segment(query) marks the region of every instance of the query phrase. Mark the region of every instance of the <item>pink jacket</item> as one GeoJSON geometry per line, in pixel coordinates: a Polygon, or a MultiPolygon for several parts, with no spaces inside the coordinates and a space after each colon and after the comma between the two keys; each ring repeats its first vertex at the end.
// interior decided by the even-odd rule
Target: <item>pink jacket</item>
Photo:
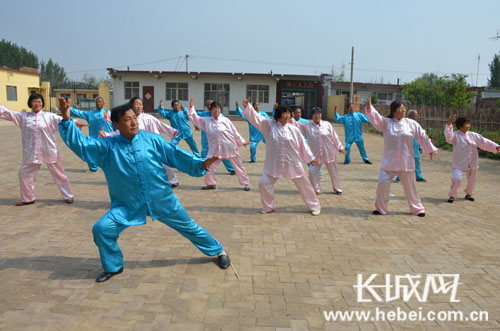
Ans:
{"type": "Polygon", "coordinates": [[[406,118],[399,120],[392,118],[382,117],[372,105],[371,109],[366,108],[366,114],[370,120],[371,124],[378,130],[384,133],[384,152],[381,164],[381,169],[387,171],[414,171],[415,169],[413,138],[420,144],[424,152],[429,154],[437,150],[423,129],[416,121],[406,118]]]}
{"type": "MultiPolygon", "coordinates": [[[[139,126],[139,130],[151,132],[159,134],[164,133],[170,137],[174,139],[177,130],[166,124],[162,122],[155,117],[149,114],[145,113],[141,113],[137,118],[139,126]]],[[[108,136],[114,136],[119,134],[119,130],[109,133],[104,133],[108,136]]],[[[111,122],[109,114],[104,116],[106,121],[111,122]]]]}
{"type": "Polygon", "coordinates": [[[11,110],[0,104],[0,118],[11,121],[21,129],[22,136],[23,156],[23,164],[32,164],[53,163],[58,161],[58,152],[56,142],[56,133],[58,130],[58,124],[63,118],[50,112],[40,111],[38,113],[28,112],[19,112],[11,110]]]}
{"type": "Polygon", "coordinates": [[[452,168],[464,171],[468,169],[475,169],[479,168],[478,157],[478,152],[477,148],[479,148],[496,154],[499,145],[477,133],[468,131],[464,134],[459,130],[453,132],[453,125],[446,124],[444,132],[447,142],[453,145],[453,155],[452,168]]]}
{"type": "Polygon", "coordinates": [[[240,135],[232,122],[227,117],[219,116],[217,120],[212,117],[199,117],[194,107],[188,108],[188,117],[193,124],[206,132],[209,148],[207,158],[214,156],[220,157],[224,159],[230,158],[238,155],[238,147],[245,144],[244,138],[240,135]]]}
{"type": "Polygon", "coordinates": [[[277,178],[299,178],[305,176],[304,169],[301,162],[309,163],[315,159],[300,130],[293,125],[283,125],[279,122],[273,119],[266,118],[256,112],[250,104],[243,111],[244,117],[264,135],[266,143],[266,157],[263,172],[269,176],[277,178]]]}
{"type": "Polygon", "coordinates": [[[316,124],[312,121],[305,123],[298,122],[292,119],[293,124],[298,127],[303,135],[308,139],[310,148],[315,158],[322,164],[330,163],[336,161],[336,155],[335,151],[343,149],[343,146],[338,137],[338,136],[330,123],[322,120],[319,125],[316,124]]]}

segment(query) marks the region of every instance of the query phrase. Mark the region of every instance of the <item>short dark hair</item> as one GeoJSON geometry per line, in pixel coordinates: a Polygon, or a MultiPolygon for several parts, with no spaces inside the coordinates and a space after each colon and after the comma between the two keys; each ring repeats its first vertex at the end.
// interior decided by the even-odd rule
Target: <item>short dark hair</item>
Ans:
{"type": "Polygon", "coordinates": [[[303,110],[301,106],[295,106],[292,111],[292,112],[296,113],[294,112],[298,109],[300,109],[302,113],[303,110]]]}
{"type": "Polygon", "coordinates": [[[322,115],[322,109],[320,107],[314,106],[316,107],[312,107],[311,110],[311,115],[315,114],[316,113],[321,113],[322,115]]]}
{"type": "Polygon", "coordinates": [[[222,106],[219,102],[215,101],[213,101],[210,105],[210,110],[211,110],[216,107],[219,107],[222,111],[222,106]]]}
{"type": "Polygon", "coordinates": [[[392,102],[390,106],[390,114],[386,117],[391,118],[395,117],[394,116],[394,114],[400,106],[404,105],[404,103],[403,102],[399,100],[396,100],[392,102]]]}
{"type": "Polygon", "coordinates": [[[276,121],[280,119],[283,113],[288,112],[290,112],[290,110],[288,106],[284,105],[279,105],[275,110],[274,114],[274,118],[276,121]]]}
{"type": "Polygon", "coordinates": [[[142,99],[140,97],[136,96],[137,97],[133,97],[132,100],[131,98],[129,102],[132,106],[135,101],[136,100],[141,100],[142,103],[142,99]]]}
{"type": "Polygon", "coordinates": [[[252,105],[254,108],[256,104],[260,104],[259,105],[261,104],[257,101],[254,101],[252,104],[252,105]]]}
{"type": "Polygon", "coordinates": [[[29,96],[29,98],[27,104],[29,108],[32,108],[32,101],[36,99],[41,99],[42,101],[42,108],[46,107],[45,106],[44,99],[42,95],[37,93],[34,93],[29,96]]]}
{"type": "Polygon", "coordinates": [[[111,111],[111,121],[115,123],[119,123],[120,120],[128,110],[132,110],[133,111],[131,103],[127,103],[113,108],[111,111]]]}
{"type": "Polygon", "coordinates": [[[462,128],[466,123],[470,123],[470,119],[467,117],[461,117],[457,118],[456,122],[455,122],[458,129],[462,128]]]}
{"type": "Polygon", "coordinates": [[[346,109],[348,109],[350,105],[353,105],[353,103],[349,103],[346,105],[346,109]]]}
{"type": "Polygon", "coordinates": [[[173,107],[175,102],[179,103],[179,101],[177,100],[172,100],[171,103],[172,108],[173,107]]]}

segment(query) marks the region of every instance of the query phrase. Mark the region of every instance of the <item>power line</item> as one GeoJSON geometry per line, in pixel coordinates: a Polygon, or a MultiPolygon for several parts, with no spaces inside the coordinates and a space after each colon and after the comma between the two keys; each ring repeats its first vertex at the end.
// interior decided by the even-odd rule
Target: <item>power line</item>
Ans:
{"type": "MultiPolygon", "coordinates": [[[[119,68],[136,66],[159,63],[183,58],[185,56],[179,56],[177,57],[171,58],[153,61],[141,63],[124,65],[116,66],[108,66],[114,68],[119,68]]],[[[87,72],[100,71],[108,69],[106,68],[100,68],[102,69],[97,69],[83,70],[77,71],[67,72],[67,74],[82,73],[87,72]]]]}

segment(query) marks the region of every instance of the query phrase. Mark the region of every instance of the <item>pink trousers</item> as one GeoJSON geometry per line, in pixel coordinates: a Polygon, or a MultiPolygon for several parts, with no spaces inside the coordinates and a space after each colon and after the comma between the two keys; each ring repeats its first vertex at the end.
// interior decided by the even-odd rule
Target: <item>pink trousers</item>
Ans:
{"type": "MultiPolygon", "coordinates": [[[[32,163],[34,164],[22,164],[22,165],[19,171],[20,193],[22,203],[23,202],[30,202],[36,199],[35,198],[34,183],[38,172],[42,164],[32,163]]],[[[49,171],[50,172],[64,199],[68,199],[73,198],[73,196],[68,178],[65,173],[60,156],[56,162],[46,164],[49,171]]]]}
{"type": "MultiPolygon", "coordinates": [[[[249,180],[240,155],[238,152],[234,157],[228,158],[233,166],[235,172],[238,178],[239,184],[244,185],[250,185],[249,180]]],[[[212,164],[209,169],[205,176],[205,185],[216,185],[215,172],[217,166],[223,159],[219,159],[212,164]]]]}
{"type": "Polygon", "coordinates": [[[416,183],[415,171],[390,171],[380,170],[376,194],[376,198],[375,207],[382,215],[387,214],[388,210],[389,198],[391,181],[395,176],[399,176],[402,185],[412,214],[416,215],[425,212],[425,209],[420,200],[416,183]]]}
{"type": "Polygon", "coordinates": [[[466,175],[467,181],[467,185],[465,189],[466,195],[473,195],[474,190],[477,176],[478,168],[474,169],[469,169],[465,171],[460,170],[456,169],[453,169],[452,176],[452,182],[450,190],[449,195],[447,196],[457,198],[464,172],[466,175]]]}
{"type": "MultiPolygon", "coordinates": [[[[259,184],[259,188],[261,195],[261,200],[263,205],[263,209],[267,212],[269,212],[276,209],[276,206],[274,198],[274,186],[278,178],[269,176],[264,173],[260,179],[259,184]]],[[[306,204],[310,211],[315,211],[321,208],[319,200],[308,178],[304,177],[294,178],[292,179],[296,186],[303,200],[306,204]]]]}
{"type": "MultiPolygon", "coordinates": [[[[332,186],[335,191],[342,192],[338,170],[336,161],[335,162],[327,163],[325,165],[328,171],[331,180],[332,186]]],[[[309,178],[312,185],[314,189],[317,193],[321,193],[320,179],[319,172],[323,164],[319,164],[317,165],[311,165],[309,168],[309,178]]]]}
{"type": "Polygon", "coordinates": [[[174,185],[179,183],[178,179],[175,172],[174,168],[171,168],[165,165],[164,166],[166,169],[167,174],[170,184],[174,184],[174,185]]]}

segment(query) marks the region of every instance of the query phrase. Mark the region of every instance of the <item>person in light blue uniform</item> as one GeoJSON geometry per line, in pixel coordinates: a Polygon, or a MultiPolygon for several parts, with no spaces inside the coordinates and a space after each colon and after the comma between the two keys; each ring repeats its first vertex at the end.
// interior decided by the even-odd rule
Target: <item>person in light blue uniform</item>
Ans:
{"type": "MultiPolygon", "coordinates": [[[[416,181],[422,182],[426,182],[427,181],[423,176],[420,165],[421,149],[422,151],[421,145],[417,142],[415,138],[414,137],[413,142],[414,153],[415,167],[416,181]]],[[[418,112],[415,110],[409,110],[407,114],[407,117],[413,120],[417,121],[418,119],[418,112]]],[[[399,176],[396,177],[396,182],[400,182],[399,176]]]]}
{"type": "Polygon", "coordinates": [[[196,143],[193,138],[193,134],[189,122],[187,112],[187,108],[181,109],[181,107],[178,100],[174,100],[170,103],[173,109],[169,110],[165,110],[163,104],[163,100],[161,100],[158,109],[159,114],[170,121],[172,127],[178,130],[178,135],[174,138],[171,139],[171,143],[177,146],[181,139],[184,139],[189,146],[192,152],[195,156],[200,157],[200,154],[197,147],[196,143]]]}
{"type": "Polygon", "coordinates": [[[335,121],[344,125],[345,133],[345,148],[346,152],[344,164],[348,164],[351,163],[350,152],[351,146],[354,141],[357,146],[364,163],[369,164],[373,164],[368,158],[364,145],[362,133],[362,123],[370,123],[370,122],[366,115],[362,113],[358,112],[354,112],[354,106],[351,102],[347,106],[346,114],[341,116],[337,113],[336,109],[337,107],[335,105],[335,121]]]}
{"type": "Polygon", "coordinates": [[[158,220],[177,231],[193,243],[200,251],[209,256],[217,256],[217,264],[224,269],[230,265],[230,261],[221,244],[204,229],[195,223],[189,216],[173,192],[163,165],[176,168],[192,176],[199,177],[203,176],[210,165],[219,158],[214,157],[207,160],[199,158],[168,142],[161,135],[145,131],[138,131],[138,121],[130,103],[112,109],[111,119],[115,128],[120,131],[120,135],[99,139],[84,136],[70,118],[69,107],[63,98],[59,98],[63,119],[59,125],[60,135],[68,147],[82,160],[96,164],[103,169],[107,182],[112,208],[94,224],[93,231],[94,241],[98,247],[104,272],[99,275],[95,282],[102,282],[123,271],[123,255],[117,243],[118,235],[128,227],[146,224],[146,216],[151,216],[152,220],[158,220]]]}
{"type": "MultiPolygon", "coordinates": [[[[99,138],[100,132],[103,128],[105,132],[113,132],[114,129],[111,123],[105,121],[104,117],[104,113],[107,111],[104,107],[105,102],[103,97],[99,96],[95,99],[96,105],[97,110],[91,110],[85,111],[81,110],[71,107],[70,110],[71,116],[77,117],[83,119],[88,122],[89,126],[89,136],[95,138],[99,138]]],[[[89,171],[96,172],[98,169],[97,165],[88,162],[89,171]]]]}
{"type": "MultiPolygon", "coordinates": [[[[252,142],[250,148],[250,163],[256,162],[256,152],[258,145],[261,141],[265,143],[265,139],[262,133],[256,128],[243,116],[243,112],[239,106],[238,102],[235,102],[236,108],[235,112],[248,123],[249,129],[249,140],[252,142]]],[[[257,102],[253,102],[253,107],[262,117],[269,118],[266,112],[260,110],[260,104],[257,102]]]]}
{"type": "MultiPolygon", "coordinates": [[[[201,142],[202,146],[201,157],[204,158],[207,156],[209,147],[208,140],[205,131],[201,130],[201,142]]],[[[231,175],[235,175],[236,173],[229,159],[225,159],[221,161],[224,165],[226,169],[230,174],[231,175]]],[[[203,117],[213,117],[212,116],[209,110],[207,111],[197,111],[198,115],[198,116],[203,117]]],[[[212,100],[208,99],[205,105],[207,109],[211,109],[209,108],[212,102],[212,100]]],[[[219,116],[223,116],[222,112],[219,116]]],[[[197,130],[199,130],[198,127],[197,130]]]]}

